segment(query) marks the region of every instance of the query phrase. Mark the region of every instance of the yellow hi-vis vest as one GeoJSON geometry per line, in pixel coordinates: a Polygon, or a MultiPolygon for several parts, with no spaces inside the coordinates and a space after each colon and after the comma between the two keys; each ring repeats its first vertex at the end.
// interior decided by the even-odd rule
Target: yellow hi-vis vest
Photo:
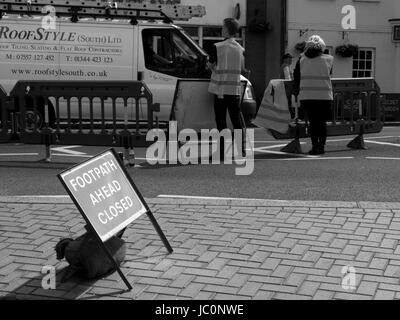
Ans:
{"type": "Polygon", "coordinates": [[[318,57],[311,59],[303,55],[300,60],[300,72],[301,76],[300,85],[299,100],[333,100],[333,95],[332,84],[330,76],[333,65],[333,57],[325,54],[318,57]]]}
{"type": "Polygon", "coordinates": [[[209,92],[214,94],[222,98],[225,95],[241,96],[241,74],[243,59],[244,48],[232,38],[215,44],[217,51],[217,57],[218,61],[216,66],[212,73],[209,88],[209,92]]]}

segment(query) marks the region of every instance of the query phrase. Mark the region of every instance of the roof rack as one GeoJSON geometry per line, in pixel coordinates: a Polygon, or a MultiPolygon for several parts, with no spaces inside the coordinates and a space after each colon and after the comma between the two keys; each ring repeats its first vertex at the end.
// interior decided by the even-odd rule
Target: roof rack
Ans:
{"type": "Polygon", "coordinates": [[[70,16],[72,22],[76,22],[82,17],[114,19],[130,19],[132,24],[137,24],[137,20],[161,20],[168,23],[173,23],[172,19],[179,20],[188,20],[194,17],[202,17],[206,14],[204,6],[191,6],[176,4],[165,4],[139,3],[126,0],[120,0],[119,2],[102,0],[88,0],[84,1],[74,0],[0,0],[0,20],[3,14],[8,14],[29,15],[27,16],[49,14],[51,9],[55,11],[55,16],[61,17],[64,16],[70,16]]]}

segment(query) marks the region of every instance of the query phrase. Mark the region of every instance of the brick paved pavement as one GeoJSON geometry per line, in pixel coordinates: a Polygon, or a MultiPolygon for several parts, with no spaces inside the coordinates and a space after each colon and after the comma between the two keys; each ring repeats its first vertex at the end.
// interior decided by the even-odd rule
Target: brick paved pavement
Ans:
{"type": "Polygon", "coordinates": [[[71,282],[63,284],[57,283],[57,289],[52,291],[41,290],[41,268],[45,265],[54,265],[59,272],[66,266],[66,262],[57,262],[53,248],[59,238],[68,236],[67,225],[75,237],[83,232],[83,220],[78,212],[68,200],[6,198],[2,197],[0,201],[0,298],[13,299],[230,299],[400,299],[400,248],[397,243],[400,238],[400,203],[296,202],[266,201],[254,201],[150,199],[149,204],[175,251],[169,256],[146,216],[142,217],[130,226],[124,237],[128,244],[127,257],[122,269],[134,288],[131,292],[124,292],[124,284],[116,274],[94,282],[71,282]],[[348,265],[355,267],[357,272],[356,291],[346,291],[342,287],[342,268],[348,265]]]}

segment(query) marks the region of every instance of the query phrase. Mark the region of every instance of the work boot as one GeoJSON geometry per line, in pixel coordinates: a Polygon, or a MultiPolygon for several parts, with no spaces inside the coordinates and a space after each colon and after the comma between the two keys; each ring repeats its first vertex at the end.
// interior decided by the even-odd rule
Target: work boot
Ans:
{"type": "Polygon", "coordinates": [[[310,150],[308,154],[311,155],[320,155],[320,149],[318,148],[319,147],[313,146],[311,150],[310,150]]]}
{"type": "Polygon", "coordinates": [[[313,146],[309,153],[309,155],[324,155],[325,153],[325,146],[321,145],[317,145],[319,146],[313,146]]]}

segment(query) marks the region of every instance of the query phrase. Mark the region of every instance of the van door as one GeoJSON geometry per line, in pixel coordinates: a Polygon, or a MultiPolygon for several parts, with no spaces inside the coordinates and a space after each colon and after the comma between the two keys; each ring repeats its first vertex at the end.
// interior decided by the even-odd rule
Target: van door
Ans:
{"type": "Polygon", "coordinates": [[[150,89],[153,94],[153,101],[160,104],[160,112],[158,115],[160,121],[169,121],[170,114],[177,80],[179,78],[201,78],[204,74],[204,57],[191,41],[182,34],[178,29],[171,27],[151,27],[141,26],[139,34],[139,41],[141,44],[138,59],[138,70],[142,77],[142,79],[150,89]]]}

